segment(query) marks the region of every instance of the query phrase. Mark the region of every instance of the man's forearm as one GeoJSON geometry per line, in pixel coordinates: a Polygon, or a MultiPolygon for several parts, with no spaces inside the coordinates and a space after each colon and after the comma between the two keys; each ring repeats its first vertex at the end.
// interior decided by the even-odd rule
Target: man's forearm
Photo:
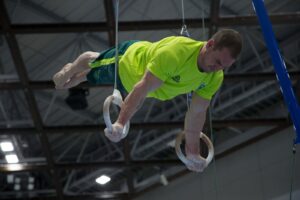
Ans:
{"type": "Polygon", "coordinates": [[[125,125],[127,122],[135,113],[141,106],[145,99],[147,94],[147,91],[143,90],[141,86],[142,85],[138,83],[125,99],[123,105],[122,103],[121,109],[117,122],[123,125],[125,125]]]}
{"type": "Polygon", "coordinates": [[[184,128],[186,143],[187,150],[191,153],[195,153],[195,154],[199,153],[199,135],[200,131],[202,131],[205,121],[206,117],[206,111],[196,113],[190,110],[189,110],[186,115],[185,120],[185,126],[184,128]]]}

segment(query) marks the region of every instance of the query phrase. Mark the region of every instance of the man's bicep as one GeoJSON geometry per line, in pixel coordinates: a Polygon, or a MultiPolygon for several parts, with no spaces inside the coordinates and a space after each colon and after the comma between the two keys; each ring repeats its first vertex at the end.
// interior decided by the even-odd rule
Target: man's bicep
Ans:
{"type": "Polygon", "coordinates": [[[163,81],[161,80],[150,72],[150,71],[147,70],[141,81],[144,87],[147,91],[148,92],[154,91],[156,89],[160,87],[163,83],[163,81]]]}

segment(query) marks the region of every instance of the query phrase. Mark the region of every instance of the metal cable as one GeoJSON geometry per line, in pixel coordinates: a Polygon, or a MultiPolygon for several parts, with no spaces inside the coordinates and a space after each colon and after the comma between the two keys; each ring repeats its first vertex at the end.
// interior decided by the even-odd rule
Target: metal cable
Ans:
{"type": "Polygon", "coordinates": [[[185,25],[185,18],[184,5],[184,0],[181,0],[182,14],[182,24],[185,25]]]}
{"type": "Polygon", "coordinates": [[[292,158],[291,177],[290,193],[289,199],[292,200],[293,187],[294,181],[294,177],[295,165],[295,161],[296,155],[295,157],[296,153],[296,147],[294,143],[292,150],[293,154],[292,158]]]}
{"type": "Polygon", "coordinates": [[[204,0],[201,1],[202,15],[202,28],[203,40],[207,39],[205,37],[205,27],[204,12],[204,0]]]}
{"type": "Polygon", "coordinates": [[[117,89],[117,79],[118,67],[119,61],[118,44],[118,29],[119,13],[119,0],[115,0],[115,74],[114,85],[114,89],[117,89]]]}
{"type": "MultiPolygon", "coordinates": [[[[213,157],[214,177],[214,182],[216,194],[216,200],[218,200],[218,180],[216,175],[217,173],[216,163],[215,156],[213,157]]],[[[214,144],[214,136],[212,128],[212,113],[210,108],[209,110],[209,121],[210,133],[210,137],[213,144],[214,144]]]]}

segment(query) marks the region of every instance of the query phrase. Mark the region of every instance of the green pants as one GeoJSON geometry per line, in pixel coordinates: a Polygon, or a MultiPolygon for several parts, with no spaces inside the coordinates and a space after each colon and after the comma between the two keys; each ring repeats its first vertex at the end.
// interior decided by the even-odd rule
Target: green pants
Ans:
{"type": "MultiPolygon", "coordinates": [[[[98,85],[101,84],[114,84],[115,80],[115,51],[116,51],[115,47],[114,47],[100,53],[100,55],[93,61],[89,63],[91,70],[87,75],[87,79],[89,83],[98,85]]],[[[129,40],[131,41],[126,41],[118,45],[118,51],[119,59],[120,59],[124,53],[125,53],[129,46],[130,46],[134,43],[139,41],[136,40],[129,40]]],[[[117,74],[117,89],[123,94],[128,92],[124,87],[120,79],[119,74],[118,72],[117,74]]]]}

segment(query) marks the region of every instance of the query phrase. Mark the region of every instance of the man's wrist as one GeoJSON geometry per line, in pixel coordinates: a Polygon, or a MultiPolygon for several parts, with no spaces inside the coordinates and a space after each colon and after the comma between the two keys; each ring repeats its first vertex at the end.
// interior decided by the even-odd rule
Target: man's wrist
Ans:
{"type": "Polygon", "coordinates": [[[200,145],[199,137],[197,133],[195,132],[189,131],[185,131],[185,139],[186,149],[186,153],[194,154],[198,154],[200,149],[199,145],[200,145]]]}
{"type": "Polygon", "coordinates": [[[120,125],[124,127],[126,123],[121,120],[118,119],[115,123],[116,124],[120,125]]]}

